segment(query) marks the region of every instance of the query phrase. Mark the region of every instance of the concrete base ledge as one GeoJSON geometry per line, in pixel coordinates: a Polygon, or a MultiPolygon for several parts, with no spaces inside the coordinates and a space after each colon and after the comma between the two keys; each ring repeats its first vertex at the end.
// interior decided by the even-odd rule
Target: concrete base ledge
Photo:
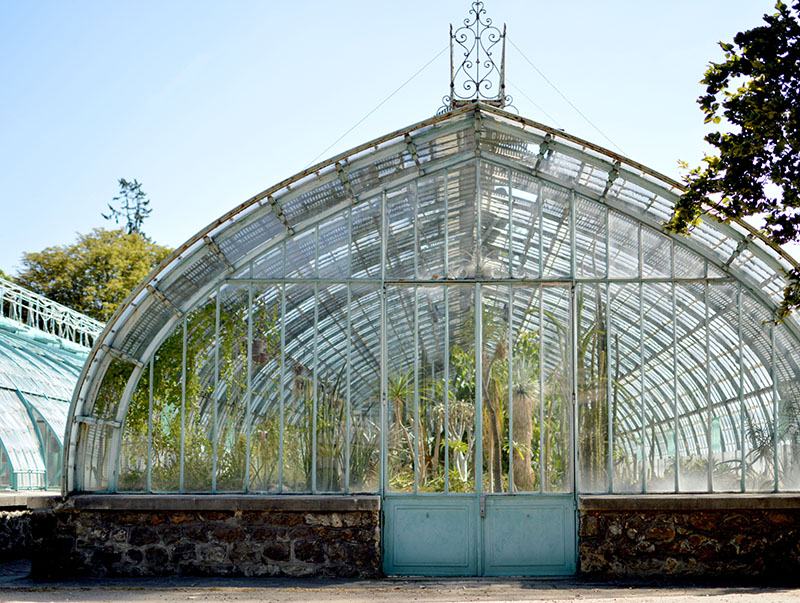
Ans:
{"type": "Polygon", "coordinates": [[[67,499],[69,504],[77,510],[150,511],[259,511],[332,512],[378,511],[380,507],[380,496],[376,495],[216,495],[167,494],[163,495],[143,494],[74,494],[67,499]]]}
{"type": "Polygon", "coordinates": [[[37,491],[35,492],[0,492],[0,510],[3,511],[52,508],[61,500],[60,494],[56,492],[45,492],[37,491]]]}
{"type": "Polygon", "coordinates": [[[777,510],[800,509],[800,493],[750,494],[681,494],[593,495],[579,496],[579,510],[584,511],[690,511],[713,510],[777,510]]]}

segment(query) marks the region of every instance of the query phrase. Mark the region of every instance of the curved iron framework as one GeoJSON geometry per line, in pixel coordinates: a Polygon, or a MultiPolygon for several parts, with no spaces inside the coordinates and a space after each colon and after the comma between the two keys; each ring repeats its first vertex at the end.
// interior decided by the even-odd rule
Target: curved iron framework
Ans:
{"type": "Polygon", "coordinates": [[[155,270],[111,319],[85,366],[70,409],[66,491],[449,491],[475,480],[476,422],[487,411],[498,427],[478,456],[488,492],[576,488],[582,492],[679,491],[772,491],[800,489],[800,439],[798,424],[800,360],[796,323],[771,324],[792,261],[745,224],[703,222],[689,238],[676,238],[660,231],[681,185],[615,153],[485,104],[474,103],[359,146],[265,190],[205,228],[155,270]]]}

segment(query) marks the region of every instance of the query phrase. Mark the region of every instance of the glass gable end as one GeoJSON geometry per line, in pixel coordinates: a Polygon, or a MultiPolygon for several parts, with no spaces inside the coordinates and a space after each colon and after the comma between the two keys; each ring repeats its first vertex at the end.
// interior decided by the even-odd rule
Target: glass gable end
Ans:
{"type": "Polygon", "coordinates": [[[635,163],[564,134],[484,105],[472,105],[386,136],[319,165],[252,198],[199,233],[143,283],[110,322],[84,369],[68,423],[67,490],[97,491],[208,492],[474,492],[477,479],[483,492],[756,492],[800,489],[797,415],[800,360],[795,320],[776,326],[770,322],[786,284],[780,272],[791,260],[762,244],[746,225],[704,222],[690,238],[668,237],[660,228],[680,190],[679,185],[635,163]]]}

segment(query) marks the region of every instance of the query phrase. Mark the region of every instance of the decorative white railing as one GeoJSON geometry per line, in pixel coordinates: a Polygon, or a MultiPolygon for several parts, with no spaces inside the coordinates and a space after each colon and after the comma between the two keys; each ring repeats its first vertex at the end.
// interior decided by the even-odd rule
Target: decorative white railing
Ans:
{"type": "Polygon", "coordinates": [[[26,289],[0,277],[0,315],[85,347],[90,348],[103,329],[103,324],[83,314],[26,289]]]}

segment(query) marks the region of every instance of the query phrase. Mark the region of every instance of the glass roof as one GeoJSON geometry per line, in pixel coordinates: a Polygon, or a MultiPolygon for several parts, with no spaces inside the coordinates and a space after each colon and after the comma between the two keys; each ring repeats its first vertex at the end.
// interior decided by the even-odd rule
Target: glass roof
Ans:
{"type": "MultiPolygon", "coordinates": [[[[37,488],[46,487],[46,466],[40,438],[52,437],[60,446],[63,442],[67,416],[74,387],[89,351],[87,345],[99,332],[99,323],[30,292],[3,279],[0,283],[0,405],[0,444],[10,465],[7,470],[16,477],[7,482],[12,487],[37,488]],[[40,415],[50,432],[40,433],[35,422],[40,415]]],[[[0,480],[2,475],[6,468],[0,468],[0,480]]]]}
{"type": "MultiPolygon", "coordinates": [[[[745,420],[758,427],[777,419],[772,407],[777,395],[794,397],[798,374],[797,325],[793,317],[779,328],[765,327],[782,298],[786,282],[782,273],[793,261],[744,223],[721,224],[707,219],[688,237],[672,237],[660,229],[682,189],[679,184],[623,157],[562,132],[482,104],[473,104],[387,135],[317,165],[266,190],[219,218],[177,250],[136,289],[107,325],[84,368],[70,413],[66,489],[76,488],[76,472],[114,474],[128,404],[146,384],[138,382],[169,337],[184,323],[188,340],[211,341],[215,329],[212,311],[205,320],[195,318],[216,304],[224,317],[257,305],[282,316],[281,351],[299,367],[336,365],[347,347],[357,348],[350,385],[355,397],[366,400],[379,370],[380,313],[398,319],[386,345],[389,359],[408,353],[403,342],[418,335],[423,357],[437,366],[437,325],[442,317],[444,283],[455,286],[447,297],[448,319],[462,325],[470,321],[469,283],[498,284],[486,290],[482,303],[508,312],[519,323],[535,304],[533,295],[521,295],[509,306],[503,286],[577,285],[583,315],[608,315],[607,333],[613,346],[616,386],[649,401],[620,417],[620,441],[636,447],[634,434],[652,425],[650,448],[665,457],[677,425],[684,455],[708,449],[712,436],[698,427],[701,409],[716,409],[722,447],[734,448],[745,420]],[[386,284],[418,284],[420,292],[387,294],[383,309],[379,287],[386,284]]],[[[248,388],[256,389],[278,378],[278,359],[265,357],[248,388]]],[[[204,346],[199,363],[200,382],[214,389],[214,345],[204,346]]],[[[558,300],[558,289],[544,289],[539,303],[552,294],[551,320],[569,324],[571,308],[558,300]]],[[[557,347],[558,332],[542,330],[542,346],[557,347]]],[[[560,358],[543,358],[544,369],[556,371],[560,358]]],[[[98,489],[112,486],[100,479],[98,489]]]]}

